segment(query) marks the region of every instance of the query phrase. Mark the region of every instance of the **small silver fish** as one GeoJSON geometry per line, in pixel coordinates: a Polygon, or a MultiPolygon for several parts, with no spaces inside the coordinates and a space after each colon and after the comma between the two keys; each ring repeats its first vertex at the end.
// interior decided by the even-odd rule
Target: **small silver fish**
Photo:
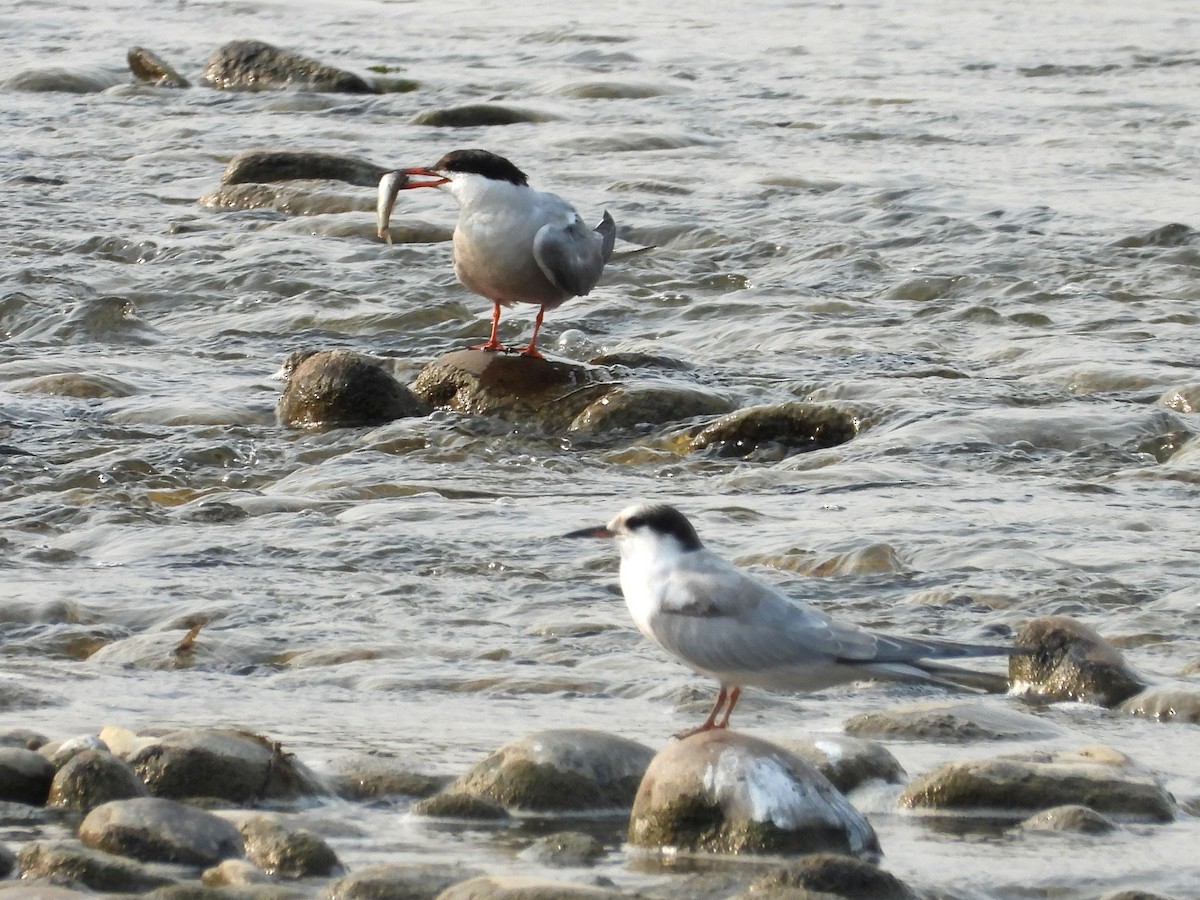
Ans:
{"type": "Polygon", "coordinates": [[[390,216],[398,195],[400,191],[408,181],[408,176],[401,171],[393,171],[384,174],[380,179],[377,198],[377,219],[378,237],[385,240],[390,246],[393,242],[389,229],[390,216]]]}

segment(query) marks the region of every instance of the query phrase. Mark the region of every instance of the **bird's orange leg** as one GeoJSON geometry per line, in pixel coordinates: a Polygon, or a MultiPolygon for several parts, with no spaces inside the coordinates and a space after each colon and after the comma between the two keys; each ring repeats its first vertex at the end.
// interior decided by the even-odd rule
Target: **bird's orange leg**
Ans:
{"type": "Polygon", "coordinates": [[[522,355],[531,356],[537,358],[544,358],[540,352],[535,348],[536,340],[542,324],[545,310],[544,307],[540,307],[535,321],[535,325],[531,339],[528,345],[520,351],[522,355]]]}
{"type": "MultiPolygon", "coordinates": [[[[721,724],[716,724],[717,717],[725,704],[728,694],[725,687],[721,686],[711,711],[704,723],[697,727],[680,732],[674,736],[678,739],[683,739],[702,732],[727,727],[729,715],[727,711],[721,724]]],[[[736,702],[736,696],[740,693],[740,689],[734,687],[733,702],[736,702]]]]}
{"type": "Polygon", "coordinates": [[[721,728],[727,728],[731,714],[738,701],[741,692],[740,687],[734,687],[729,693],[727,702],[723,717],[720,723],[714,727],[721,728]]]}
{"type": "Polygon", "coordinates": [[[498,340],[497,332],[501,311],[501,307],[499,303],[494,303],[494,309],[492,323],[491,333],[487,342],[482,344],[474,345],[470,348],[475,350],[504,351],[508,350],[498,340]]]}

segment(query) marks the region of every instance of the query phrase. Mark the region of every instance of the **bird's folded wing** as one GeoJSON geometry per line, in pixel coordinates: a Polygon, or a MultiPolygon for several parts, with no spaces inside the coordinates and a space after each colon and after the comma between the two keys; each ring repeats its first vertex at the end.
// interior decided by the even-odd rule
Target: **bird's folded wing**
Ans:
{"type": "Polygon", "coordinates": [[[533,255],[540,269],[552,283],[576,296],[586,295],[596,286],[607,260],[603,250],[605,237],[591,230],[575,215],[567,225],[546,224],[536,233],[533,243],[533,255]]]}

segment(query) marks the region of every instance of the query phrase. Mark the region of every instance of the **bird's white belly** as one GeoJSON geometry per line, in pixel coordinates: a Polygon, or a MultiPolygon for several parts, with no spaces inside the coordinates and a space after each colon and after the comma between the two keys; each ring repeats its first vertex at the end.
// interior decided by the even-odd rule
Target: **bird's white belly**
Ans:
{"type": "Polygon", "coordinates": [[[460,221],[453,240],[455,272],[460,281],[469,289],[495,302],[507,305],[517,302],[528,302],[552,308],[571,296],[549,281],[538,265],[533,254],[533,238],[537,231],[506,224],[502,219],[492,218],[484,222],[460,221]]]}

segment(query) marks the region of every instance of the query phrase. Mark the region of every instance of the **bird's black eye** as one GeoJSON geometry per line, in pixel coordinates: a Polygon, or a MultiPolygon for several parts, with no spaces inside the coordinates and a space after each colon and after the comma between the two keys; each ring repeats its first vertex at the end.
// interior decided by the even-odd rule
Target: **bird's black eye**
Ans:
{"type": "Polygon", "coordinates": [[[646,524],[646,520],[643,516],[635,515],[626,520],[626,527],[631,530],[634,530],[646,524]]]}

